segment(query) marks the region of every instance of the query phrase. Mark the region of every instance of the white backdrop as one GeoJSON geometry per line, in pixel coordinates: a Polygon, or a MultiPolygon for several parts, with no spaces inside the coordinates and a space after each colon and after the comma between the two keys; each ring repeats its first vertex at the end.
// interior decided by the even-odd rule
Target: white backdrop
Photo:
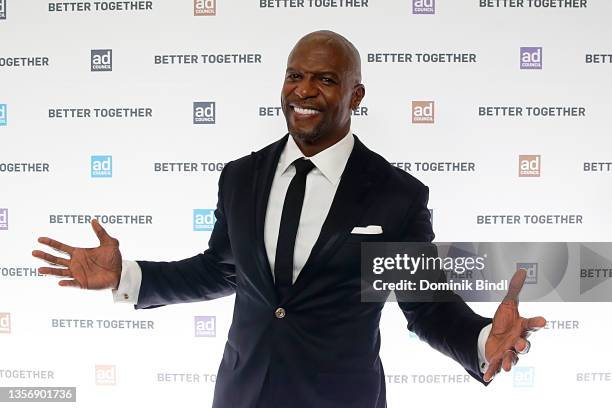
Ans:
{"type": "MultiPolygon", "coordinates": [[[[245,0],[158,0],[135,2],[84,1],[66,2],[0,0],[0,386],[77,386],[79,407],[150,406],[209,407],[216,373],[231,320],[233,298],[136,312],[128,305],[112,304],[111,293],[68,290],[32,272],[41,265],[29,255],[39,235],[47,235],[72,245],[93,246],[97,241],[84,216],[101,215],[109,232],[120,240],[124,259],[171,260],[192,256],[206,247],[209,225],[194,225],[195,216],[215,207],[219,172],[224,163],[258,149],[282,136],[287,129],[278,108],[287,53],[303,34],[318,29],[332,29],[350,38],[361,52],[366,96],[358,115],[353,116],[353,130],[367,146],[411,172],[431,188],[430,204],[437,241],[612,241],[611,189],[612,149],[610,120],[612,73],[612,30],[609,24],[612,7],[610,1],[513,1],[443,0],[423,2],[435,9],[433,15],[413,12],[419,0],[329,0],[338,7],[313,7],[323,1],[245,0]],[[581,215],[580,223],[526,223],[525,215],[581,215]],[[413,102],[433,106],[433,123],[413,123],[413,102]],[[479,224],[479,215],[521,215],[521,224],[479,224]],[[93,71],[92,54],[108,55],[112,49],[111,71],[93,71]],[[522,116],[480,115],[493,107],[521,107],[522,116]],[[111,177],[92,177],[92,166],[112,164],[111,177]],[[192,163],[196,171],[158,171],[172,163],[192,163]],[[519,177],[519,160],[535,166],[536,177],[519,177]],[[205,122],[195,124],[195,102],[206,102],[205,122]],[[194,55],[188,63],[157,63],[174,55],[194,55]],[[96,112],[120,108],[125,117],[97,117],[96,112]],[[556,116],[529,115],[527,107],[546,108],[556,116]],[[520,69],[521,61],[528,57],[542,69],[520,69]],[[430,62],[441,54],[451,54],[449,62],[430,62]],[[120,218],[128,223],[111,223],[111,216],[128,216],[120,218]],[[207,316],[201,326],[195,327],[196,316],[207,316]],[[123,320],[124,328],[104,327],[123,320]],[[193,15],[201,2],[205,15],[193,15]]],[[[533,349],[511,373],[498,376],[487,389],[468,377],[461,367],[412,336],[397,305],[387,304],[382,321],[382,358],[386,372],[389,407],[401,407],[420,402],[468,407],[493,401],[503,407],[526,402],[567,405],[608,398],[612,389],[612,354],[608,346],[610,305],[605,303],[521,304],[523,314],[544,314],[552,323],[532,337],[533,349]]],[[[492,315],[496,305],[480,303],[472,306],[483,315],[492,315]]]]}

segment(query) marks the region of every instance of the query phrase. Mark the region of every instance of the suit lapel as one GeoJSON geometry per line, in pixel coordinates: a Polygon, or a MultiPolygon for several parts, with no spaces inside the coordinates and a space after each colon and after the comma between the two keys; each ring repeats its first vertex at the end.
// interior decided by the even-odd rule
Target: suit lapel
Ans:
{"type": "Polygon", "coordinates": [[[353,227],[358,223],[361,216],[368,207],[374,196],[370,188],[374,185],[376,175],[375,168],[375,162],[372,158],[372,154],[355,136],[355,144],[342,175],[341,180],[331,206],[320,233],[308,259],[291,289],[281,303],[285,302],[297,293],[313,278],[323,265],[339,248],[349,235],[353,227]]]}
{"type": "Polygon", "coordinates": [[[255,255],[258,268],[267,287],[270,298],[276,303],[276,293],[273,278],[265,247],[264,236],[264,226],[267,207],[271,187],[279,158],[288,138],[288,134],[277,142],[268,147],[270,148],[252,154],[255,156],[254,165],[254,181],[252,185],[252,194],[254,201],[254,225],[252,239],[255,249],[255,255]]]}

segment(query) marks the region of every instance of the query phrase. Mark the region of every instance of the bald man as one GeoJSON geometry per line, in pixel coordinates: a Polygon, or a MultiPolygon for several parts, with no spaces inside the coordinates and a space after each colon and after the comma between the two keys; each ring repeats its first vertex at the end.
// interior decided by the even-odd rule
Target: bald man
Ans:
{"type": "MultiPolygon", "coordinates": [[[[412,176],[391,166],[384,158],[366,148],[351,131],[351,110],[356,109],[365,95],[358,51],[347,39],[331,31],[317,31],[300,39],[289,55],[280,99],[289,134],[263,149],[229,163],[221,173],[215,224],[207,250],[190,258],[175,262],[123,261],[118,244],[95,220],[91,223],[100,240],[99,248],[74,248],[46,237],[38,240],[71,256],[67,260],[38,250],[32,254],[61,267],[42,267],[39,272],[66,277],[59,284],[90,289],[113,288],[117,299],[132,302],[137,309],[213,299],[236,293],[233,319],[215,386],[213,408],[381,408],[386,406],[384,370],[379,355],[380,341],[379,324],[383,303],[361,303],[360,242],[404,241],[429,242],[434,238],[427,205],[429,189],[412,176]],[[359,234],[365,226],[374,226],[370,234],[359,234]]],[[[525,276],[518,276],[506,301],[500,306],[493,321],[475,314],[460,298],[441,303],[399,303],[411,330],[436,349],[457,361],[477,380],[486,383],[502,368],[509,370],[517,360],[516,353],[528,349],[525,332],[545,324],[544,318],[526,319],[519,316],[515,300],[525,276]]]]}

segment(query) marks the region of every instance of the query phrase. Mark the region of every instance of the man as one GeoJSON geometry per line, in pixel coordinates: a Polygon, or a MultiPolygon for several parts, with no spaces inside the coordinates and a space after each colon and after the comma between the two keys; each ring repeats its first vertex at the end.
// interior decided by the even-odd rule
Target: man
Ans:
{"type": "MultiPolygon", "coordinates": [[[[281,102],[290,134],[257,152],[227,164],[220,177],[216,222],[206,252],[178,262],[123,262],[117,243],[95,220],[91,223],[100,241],[100,247],[90,249],[74,248],[45,237],[38,241],[70,255],[69,260],[36,250],[32,254],[62,268],[42,267],[39,272],[67,277],[58,284],[90,289],[113,288],[118,296],[136,302],[136,308],[147,308],[236,294],[233,320],[217,377],[213,407],[218,408],[286,407],[313,407],[380,408],[386,406],[384,374],[379,355],[379,321],[383,304],[360,302],[360,243],[366,241],[404,241],[429,242],[434,238],[427,208],[428,188],[413,177],[391,166],[385,159],[367,149],[350,131],[351,110],[357,108],[366,92],[361,80],[359,53],[347,39],[330,31],[318,31],[302,37],[289,55],[281,102]],[[376,234],[358,234],[360,227],[375,226],[376,234]]],[[[474,378],[486,383],[503,367],[507,372],[529,346],[525,336],[546,323],[542,317],[525,319],[518,315],[517,298],[526,274],[515,274],[507,297],[492,320],[477,315],[458,297],[452,302],[398,303],[408,320],[408,328],[433,347],[459,362],[474,378]]]]}

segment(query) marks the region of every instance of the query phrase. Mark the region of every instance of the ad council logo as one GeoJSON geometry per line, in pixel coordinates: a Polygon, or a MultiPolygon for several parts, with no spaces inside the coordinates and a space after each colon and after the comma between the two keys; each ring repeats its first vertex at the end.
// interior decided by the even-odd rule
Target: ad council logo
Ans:
{"type": "Polygon", "coordinates": [[[428,123],[426,124],[434,123],[434,101],[412,101],[412,123],[428,123]]]}
{"type": "Polygon", "coordinates": [[[412,0],[413,4],[413,14],[435,14],[435,0],[412,0]]]}
{"type": "Polygon", "coordinates": [[[5,104],[0,104],[0,126],[6,126],[7,124],[7,105],[5,104]]]}
{"type": "Polygon", "coordinates": [[[105,178],[112,177],[112,156],[109,155],[99,156],[91,156],[91,177],[96,178],[105,178]]]}
{"type": "Polygon", "coordinates": [[[6,19],[6,0],[0,0],[0,20],[6,19]]]}
{"type": "Polygon", "coordinates": [[[112,49],[91,49],[91,71],[112,71],[112,49]]]}
{"type": "Polygon", "coordinates": [[[11,324],[10,313],[2,312],[0,312],[0,333],[10,334],[11,332],[11,324]]]}
{"type": "Polygon", "coordinates": [[[517,263],[516,266],[516,270],[524,269],[527,273],[526,275],[525,284],[537,284],[538,268],[538,263],[517,263]]]}
{"type": "Polygon", "coordinates": [[[214,209],[193,209],[193,231],[212,231],[216,220],[214,213],[214,209]]]}
{"type": "Polygon", "coordinates": [[[194,316],[195,332],[195,337],[216,337],[216,316],[194,316]]]}
{"type": "Polygon", "coordinates": [[[519,155],[519,177],[540,177],[541,173],[541,155],[519,155]]]}
{"type": "Polygon", "coordinates": [[[193,102],[193,124],[215,124],[215,102],[193,102]]]}
{"type": "Polygon", "coordinates": [[[216,15],[216,0],[194,0],[194,16],[212,16],[216,15]]]}
{"type": "Polygon", "coordinates": [[[96,385],[116,385],[116,367],[113,365],[95,365],[95,377],[96,385]]]}
{"type": "Polygon", "coordinates": [[[513,380],[514,387],[534,387],[534,367],[513,367],[514,375],[514,382],[513,380]]]}
{"type": "Polygon", "coordinates": [[[542,69],[542,47],[520,47],[520,69],[542,69]]]}
{"type": "Polygon", "coordinates": [[[0,230],[8,230],[8,209],[6,208],[0,208],[0,230]]]}

